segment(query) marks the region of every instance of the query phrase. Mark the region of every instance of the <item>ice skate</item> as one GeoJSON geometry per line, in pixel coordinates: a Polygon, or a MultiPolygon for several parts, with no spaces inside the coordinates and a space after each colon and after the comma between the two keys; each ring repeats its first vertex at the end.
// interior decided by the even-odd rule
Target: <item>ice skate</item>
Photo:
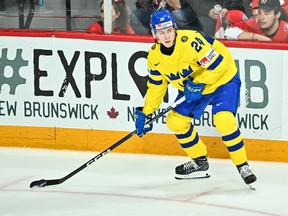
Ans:
{"type": "Polygon", "coordinates": [[[179,180],[186,179],[193,179],[208,178],[211,176],[208,174],[209,164],[206,156],[202,156],[202,157],[197,158],[183,164],[176,167],[175,172],[175,178],[179,180]]]}
{"type": "Polygon", "coordinates": [[[247,162],[242,165],[238,166],[237,167],[237,168],[241,176],[244,181],[250,188],[250,189],[255,190],[254,184],[253,184],[257,179],[257,178],[253,173],[250,168],[247,162]]]}

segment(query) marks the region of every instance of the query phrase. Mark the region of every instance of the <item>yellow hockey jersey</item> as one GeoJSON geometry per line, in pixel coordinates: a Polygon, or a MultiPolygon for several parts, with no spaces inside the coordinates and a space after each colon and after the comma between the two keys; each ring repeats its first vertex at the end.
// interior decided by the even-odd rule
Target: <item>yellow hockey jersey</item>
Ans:
{"type": "Polygon", "coordinates": [[[187,30],[177,30],[176,40],[174,50],[171,55],[165,55],[160,50],[160,43],[156,43],[149,49],[148,58],[147,56],[149,74],[148,87],[143,111],[146,115],[152,113],[161,105],[169,83],[171,84],[176,88],[182,92],[189,76],[194,78],[192,82],[206,84],[202,94],[208,94],[213,92],[220,86],[230,81],[237,72],[237,67],[227,47],[215,39],[210,37],[205,37],[197,31],[187,30]]]}

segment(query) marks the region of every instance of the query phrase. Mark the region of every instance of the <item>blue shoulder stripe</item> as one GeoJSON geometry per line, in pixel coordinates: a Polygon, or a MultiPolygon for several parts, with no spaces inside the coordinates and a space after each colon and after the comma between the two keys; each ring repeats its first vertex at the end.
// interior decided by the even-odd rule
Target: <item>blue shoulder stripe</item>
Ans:
{"type": "Polygon", "coordinates": [[[205,37],[204,37],[209,44],[210,42],[211,46],[214,42],[215,40],[216,39],[208,36],[207,36],[205,37]]]}
{"type": "Polygon", "coordinates": [[[154,80],[150,77],[149,76],[149,81],[151,84],[160,85],[164,82],[161,80],[158,81],[154,80]]]}
{"type": "Polygon", "coordinates": [[[223,58],[222,54],[221,56],[220,54],[217,59],[206,69],[211,70],[213,70],[222,62],[223,58]]]}

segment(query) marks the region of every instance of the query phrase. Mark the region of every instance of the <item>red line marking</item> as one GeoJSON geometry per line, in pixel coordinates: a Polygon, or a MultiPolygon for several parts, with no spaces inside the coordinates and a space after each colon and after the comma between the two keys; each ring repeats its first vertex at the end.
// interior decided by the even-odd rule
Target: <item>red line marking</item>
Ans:
{"type": "MultiPolygon", "coordinates": [[[[71,191],[45,190],[15,190],[11,189],[13,190],[5,190],[3,191],[24,192],[34,192],[39,193],[43,192],[48,193],[72,194],[80,195],[99,196],[109,196],[126,198],[139,199],[146,199],[150,200],[163,201],[180,203],[196,205],[200,205],[219,208],[225,209],[229,209],[242,212],[254,213],[256,214],[268,216],[281,216],[281,215],[269,212],[268,212],[246,208],[235,207],[226,205],[217,204],[205,202],[201,202],[188,200],[181,200],[168,198],[160,197],[153,197],[123,194],[94,192],[81,192],[71,191]]],[[[202,193],[196,194],[196,197],[201,197],[212,192],[213,191],[207,191],[202,193]]],[[[217,188],[215,188],[211,190],[215,190],[217,188]]]]}
{"type": "Polygon", "coordinates": [[[18,184],[18,183],[26,180],[31,178],[33,176],[29,176],[25,177],[22,178],[18,179],[17,179],[13,181],[9,182],[5,184],[0,185],[0,190],[4,189],[13,185],[18,184]]]}

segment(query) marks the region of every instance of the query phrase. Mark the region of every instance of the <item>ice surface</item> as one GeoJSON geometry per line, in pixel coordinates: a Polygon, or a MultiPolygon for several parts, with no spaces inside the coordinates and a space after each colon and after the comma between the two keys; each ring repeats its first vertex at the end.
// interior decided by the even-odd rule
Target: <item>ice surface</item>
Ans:
{"type": "Polygon", "coordinates": [[[109,153],[61,184],[42,188],[35,187],[30,190],[29,186],[32,181],[43,179],[57,179],[65,176],[97,155],[99,152],[86,152],[17,148],[6,148],[0,147],[0,216],[51,216],[91,216],[174,216],[178,215],[193,216],[234,216],[243,215],[247,216],[266,215],[288,215],[287,195],[288,191],[288,163],[275,163],[250,161],[251,166],[258,178],[255,184],[256,191],[252,191],[243,181],[230,160],[209,159],[211,178],[195,180],[174,180],[174,170],[177,165],[187,161],[186,157],[159,156],[109,153]]]}

